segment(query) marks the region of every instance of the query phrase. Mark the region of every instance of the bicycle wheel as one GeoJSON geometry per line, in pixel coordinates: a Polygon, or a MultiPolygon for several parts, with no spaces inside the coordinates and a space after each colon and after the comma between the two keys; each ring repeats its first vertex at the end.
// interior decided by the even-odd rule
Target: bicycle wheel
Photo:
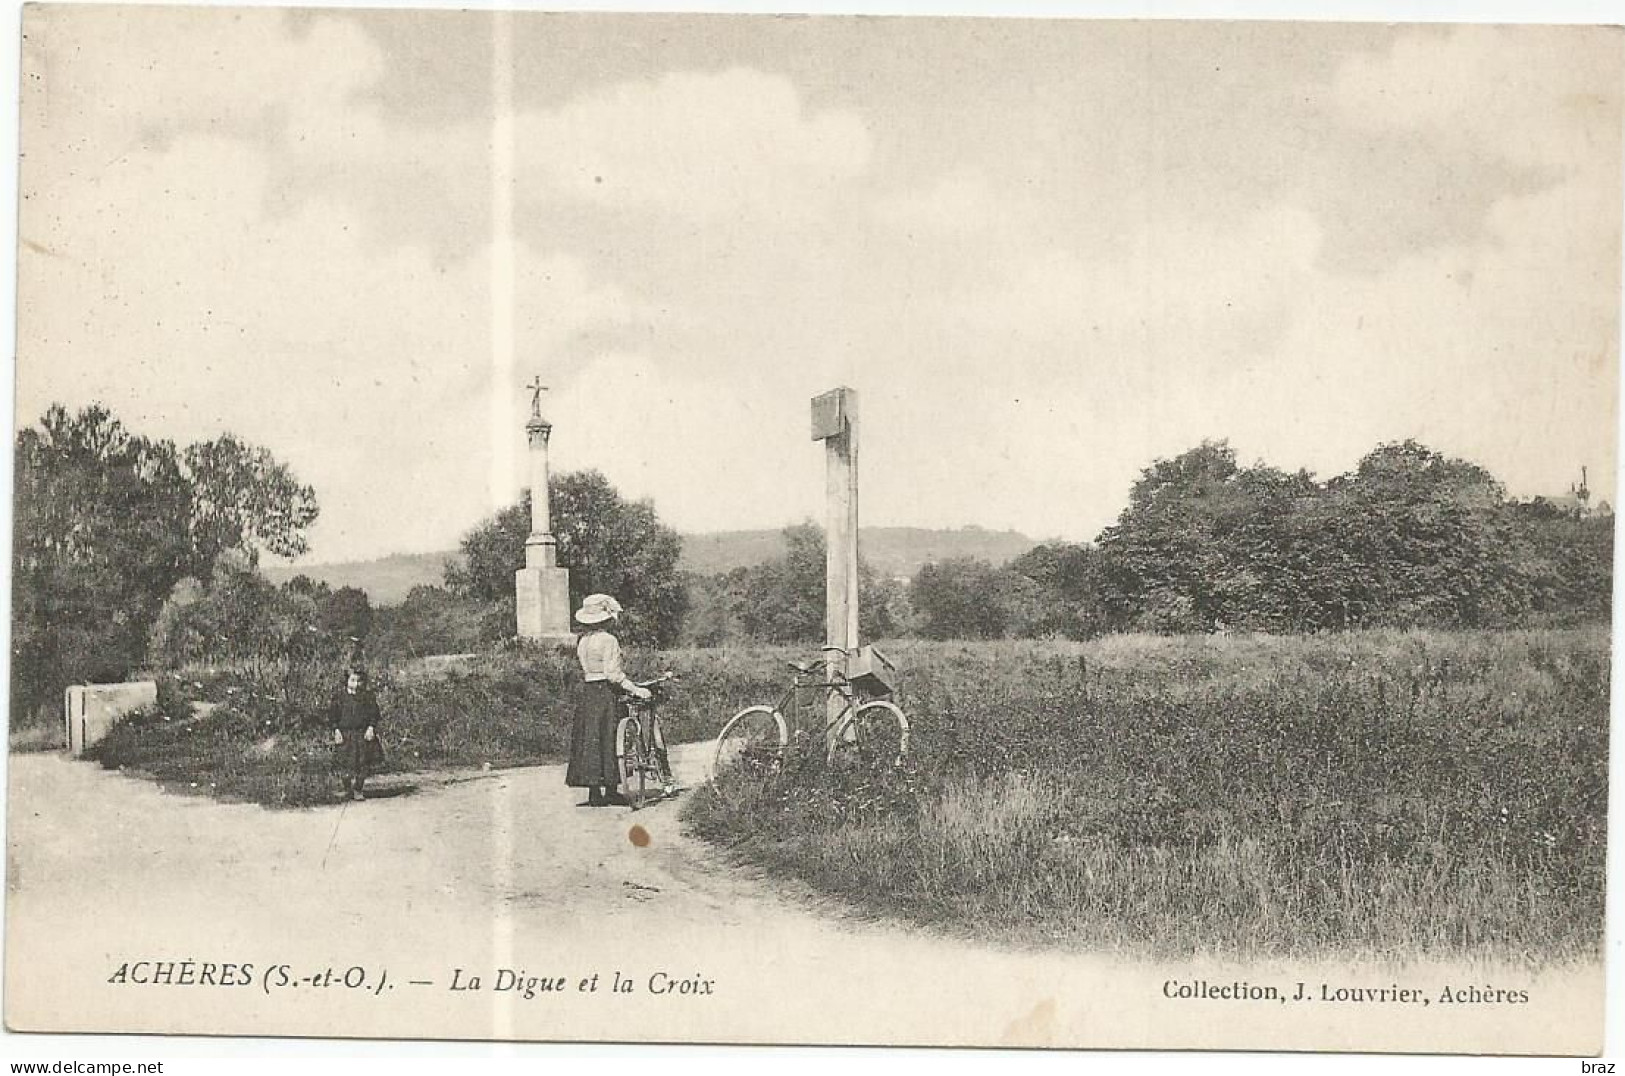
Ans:
{"type": "Polygon", "coordinates": [[[633,810],[638,809],[644,799],[647,768],[647,756],[639,718],[628,716],[620,719],[617,725],[615,746],[618,773],[622,784],[622,792],[633,810]]]}
{"type": "Polygon", "coordinates": [[[649,760],[665,794],[670,794],[677,789],[677,782],[670,761],[662,725],[657,717],[650,724],[649,760]]]}
{"type": "Polygon", "coordinates": [[[746,708],[729,720],[718,735],[713,763],[713,778],[729,768],[772,769],[778,765],[788,741],[787,727],[781,714],[764,704],[746,708]]]}
{"type": "Polygon", "coordinates": [[[896,705],[888,701],[878,700],[862,704],[843,722],[834,740],[836,750],[850,753],[869,764],[892,768],[900,765],[907,752],[911,728],[906,717],[896,705]]]}

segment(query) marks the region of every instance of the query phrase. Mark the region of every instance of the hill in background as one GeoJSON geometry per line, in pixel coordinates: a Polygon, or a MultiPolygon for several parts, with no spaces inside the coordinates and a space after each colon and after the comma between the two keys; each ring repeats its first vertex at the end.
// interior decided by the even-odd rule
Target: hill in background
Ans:
{"type": "Polygon", "coordinates": [[[298,566],[261,566],[261,571],[269,581],[279,586],[297,576],[304,575],[318,582],[324,582],[334,589],[349,586],[365,591],[373,605],[392,605],[401,603],[415,585],[442,585],[447,560],[461,561],[460,553],[451,551],[419,554],[394,554],[372,560],[298,566]]]}
{"type": "MultiPolygon", "coordinates": [[[[978,528],[940,529],[905,527],[862,528],[859,541],[864,559],[881,575],[911,578],[924,564],[954,557],[975,557],[1001,565],[1033,548],[1038,543],[1018,532],[978,528]]],[[[456,551],[418,554],[394,554],[373,560],[298,566],[262,566],[263,574],[277,586],[301,574],[336,589],[347,585],[366,591],[373,605],[400,604],[415,585],[441,585],[446,562],[460,559],[456,551]]],[[[682,569],[700,574],[721,574],[736,568],[760,564],[784,553],[780,529],[763,529],[683,535],[682,569]]]]}

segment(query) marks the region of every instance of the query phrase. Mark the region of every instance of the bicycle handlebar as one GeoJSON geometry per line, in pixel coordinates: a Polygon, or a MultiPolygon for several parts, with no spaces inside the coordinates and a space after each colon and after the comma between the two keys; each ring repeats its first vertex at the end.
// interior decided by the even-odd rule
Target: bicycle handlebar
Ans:
{"type": "MultiPolygon", "coordinates": [[[[840,653],[843,657],[855,655],[863,648],[859,647],[848,648],[827,644],[820,648],[821,652],[840,653]]],[[[896,665],[877,647],[871,644],[867,648],[881,663],[891,670],[896,671],[896,665]]]]}
{"type": "MultiPolygon", "coordinates": [[[[804,664],[795,662],[787,662],[787,666],[796,672],[809,674],[829,667],[831,659],[826,658],[804,664]]],[[[870,645],[869,649],[880,663],[893,672],[897,671],[897,667],[893,661],[876,647],[870,645]]],[[[840,654],[843,658],[856,653],[857,649],[849,649],[833,645],[825,645],[820,648],[820,652],[840,654]]]]}

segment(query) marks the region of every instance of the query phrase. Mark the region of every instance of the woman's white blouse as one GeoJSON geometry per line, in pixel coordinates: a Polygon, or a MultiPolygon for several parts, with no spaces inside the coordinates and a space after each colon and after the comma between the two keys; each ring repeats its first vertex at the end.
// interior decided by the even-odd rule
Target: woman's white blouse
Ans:
{"type": "Polygon", "coordinates": [[[617,638],[605,631],[587,633],[579,640],[576,651],[586,682],[605,681],[627,689],[635,686],[622,669],[620,648],[617,638]]]}

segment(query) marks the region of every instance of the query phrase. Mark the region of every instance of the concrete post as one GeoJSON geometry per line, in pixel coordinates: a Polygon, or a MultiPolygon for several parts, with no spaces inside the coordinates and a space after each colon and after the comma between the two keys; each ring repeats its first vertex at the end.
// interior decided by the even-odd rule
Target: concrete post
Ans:
{"type": "Polygon", "coordinates": [[[76,758],[107,735],[120,719],[133,710],[155,706],[158,698],[156,680],[92,685],[73,685],[66,688],[64,697],[66,742],[68,753],[76,758]]]}
{"type": "MultiPolygon", "coordinates": [[[[847,674],[847,659],[858,644],[859,634],[857,393],[843,386],[813,399],[813,439],[825,441],[827,518],[826,541],[826,647],[825,656],[829,662],[828,678],[833,681],[847,674]]],[[[835,725],[844,707],[840,696],[831,693],[826,712],[826,745],[832,752],[835,745],[835,725]]]]}

